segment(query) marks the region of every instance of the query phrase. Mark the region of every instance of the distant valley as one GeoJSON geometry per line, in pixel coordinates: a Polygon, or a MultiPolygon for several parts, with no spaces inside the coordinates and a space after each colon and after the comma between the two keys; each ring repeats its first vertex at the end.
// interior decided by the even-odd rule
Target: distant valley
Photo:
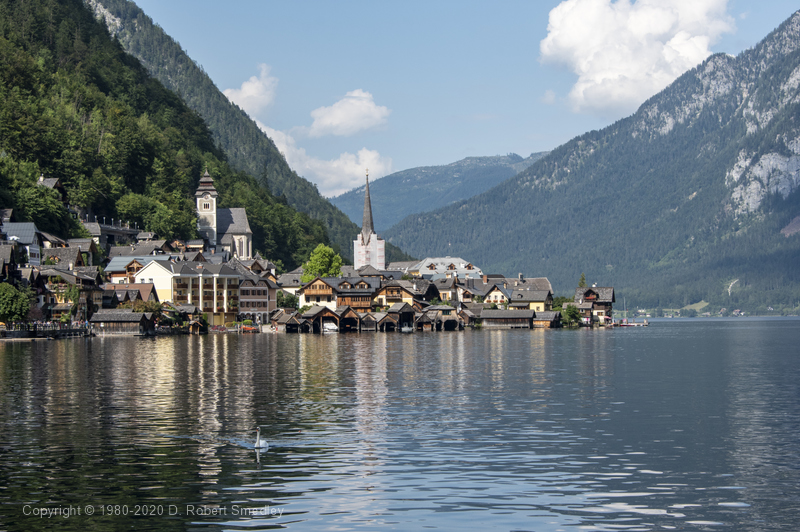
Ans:
{"type": "MultiPolygon", "coordinates": [[[[437,209],[484,192],[527,168],[548,152],[538,152],[525,158],[513,153],[504,156],[470,157],[447,165],[412,168],[391,174],[370,182],[370,189],[375,228],[379,232],[385,231],[408,215],[437,209]]],[[[364,185],[331,199],[331,202],[345,213],[356,224],[361,224],[364,204],[364,185]]]]}

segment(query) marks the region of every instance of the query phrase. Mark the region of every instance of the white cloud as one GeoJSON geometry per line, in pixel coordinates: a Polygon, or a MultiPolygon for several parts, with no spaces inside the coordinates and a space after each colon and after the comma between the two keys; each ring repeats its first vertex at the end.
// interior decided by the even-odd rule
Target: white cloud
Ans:
{"type": "Polygon", "coordinates": [[[542,61],[565,64],[579,77],[568,97],[575,112],[587,112],[614,117],[632,112],[649,97],[666,87],[681,74],[700,63],[711,54],[710,47],[723,33],[734,31],[733,19],[727,14],[727,0],[641,0],[633,2],[626,0],[565,0],[550,12],[547,37],[539,43],[542,61]]]}
{"type": "Polygon", "coordinates": [[[319,190],[322,195],[328,197],[336,196],[363,184],[365,176],[365,169],[369,169],[370,176],[376,179],[392,172],[392,162],[391,158],[381,156],[378,151],[361,148],[356,154],[345,152],[336,159],[330,160],[325,160],[313,157],[307,154],[304,148],[298,147],[294,138],[287,133],[273,129],[256,120],[257,125],[273,140],[278,148],[284,155],[290,167],[299,174],[317,184],[319,190]]]}
{"type": "Polygon", "coordinates": [[[269,76],[270,67],[263,63],[259,65],[260,77],[253,76],[248,80],[242,83],[241,88],[237,89],[225,89],[223,92],[229,100],[239,106],[252,117],[258,115],[269,106],[273,103],[278,82],[277,78],[269,76]]]}
{"type": "Polygon", "coordinates": [[[345,97],[329,107],[321,107],[312,111],[311,115],[314,120],[308,132],[309,137],[320,137],[328,135],[349,136],[361,131],[369,129],[385,124],[391,111],[387,107],[376,105],[371,93],[358,89],[347,93],[345,97]]]}

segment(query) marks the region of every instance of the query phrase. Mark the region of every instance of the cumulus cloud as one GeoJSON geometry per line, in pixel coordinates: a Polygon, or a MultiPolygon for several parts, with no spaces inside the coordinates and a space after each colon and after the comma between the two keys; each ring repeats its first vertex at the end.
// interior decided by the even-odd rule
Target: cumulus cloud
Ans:
{"type": "Polygon", "coordinates": [[[286,159],[290,167],[299,174],[317,184],[319,190],[322,195],[328,197],[336,196],[363,184],[365,176],[365,169],[369,169],[370,176],[376,179],[392,172],[392,162],[391,158],[381,156],[379,152],[365,148],[360,149],[356,154],[345,152],[336,159],[326,160],[313,157],[307,154],[305,149],[298,146],[294,138],[290,134],[271,128],[256,120],[258,125],[275,143],[286,159]]]}
{"type": "Polygon", "coordinates": [[[243,83],[239,89],[225,89],[223,92],[229,100],[239,106],[247,113],[252,116],[258,115],[273,103],[278,82],[278,79],[269,75],[270,68],[267,64],[259,64],[260,76],[253,76],[243,83]]]}
{"type": "Polygon", "coordinates": [[[641,0],[632,2],[628,0],[565,0],[550,12],[547,37],[539,43],[542,61],[566,65],[579,77],[568,97],[575,112],[586,112],[609,116],[632,112],[649,97],[666,87],[681,74],[700,63],[711,54],[710,47],[721,35],[734,29],[733,19],[727,14],[727,0],[641,0]]]}
{"type": "Polygon", "coordinates": [[[391,111],[387,107],[376,105],[371,93],[359,89],[346,93],[344,98],[328,107],[321,107],[312,111],[311,115],[314,120],[308,132],[309,137],[320,137],[328,135],[343,136],[349,136],[361,131],[369,129],[385,124],[391,111]]]}

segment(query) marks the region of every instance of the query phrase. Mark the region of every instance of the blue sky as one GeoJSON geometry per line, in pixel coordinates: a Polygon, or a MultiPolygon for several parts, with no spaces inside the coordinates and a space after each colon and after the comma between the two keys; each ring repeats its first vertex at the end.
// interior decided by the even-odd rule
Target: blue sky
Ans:
{"type": "Polygon", "coordinates": [[[599,129],[632,113],[642,102],[713,52],[736,54],[754,45],[798,9],[794,2],[774,0],[672,0],[624,1],[596,0],[472,2],[468,1],[407,2],[298,2],[175,0],[136,0],[137,4],[201,65],[221,90],[250,114],[277,143],[294,170],[317,184],[324,196],[336,195],[363,183],[364,169],[369,166],[371,179],[411,167],[448,164],[465,157],[517,153],[524,157],[533,152],[549,150],[588,130],[599,129]]]}

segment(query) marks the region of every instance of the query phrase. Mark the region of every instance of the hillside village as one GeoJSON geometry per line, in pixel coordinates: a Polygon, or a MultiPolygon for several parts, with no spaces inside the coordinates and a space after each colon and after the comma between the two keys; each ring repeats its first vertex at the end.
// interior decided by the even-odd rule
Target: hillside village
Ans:
{"type": "MultiPolygon", "coordinates": [[[[339,276],[319,276],[303,282],[303,268],[279,275],[275,264],[253,252],[252,233],[245,208],[218,208],[219,194],[207,169],[195,192],[198,240],[166,240],[119,220],[80,220],[91,237],[65,240],[37,229],[35,222],[14,222],[13,210],[3,210],[0,246],[0,267],[3,282],[21,287],[33,300],[26,321],[53,324],[83,324],[102,334],[145,334],[228,330],[237,323],[250,331],[311,332],[388,331],[451,331],[467,327],[504,328],[561,327],[562,313],[554,307],[553,289],[548,278],[486,274],[477,265],[458,257],[439,257],[385,264],[385,241],[374,232],[367,176],[363,225],[353,244],[355,266],[341,266],[339,276]]],[[[606,325],[612,318],[614,298],[613,287],[577,288],[573,301],[563,305],[576,307],[583,325],[606,325]]],[[[58,179],[41,177],[36,185],[56,190],[67,205],[66,192],[58,179]]]]}

